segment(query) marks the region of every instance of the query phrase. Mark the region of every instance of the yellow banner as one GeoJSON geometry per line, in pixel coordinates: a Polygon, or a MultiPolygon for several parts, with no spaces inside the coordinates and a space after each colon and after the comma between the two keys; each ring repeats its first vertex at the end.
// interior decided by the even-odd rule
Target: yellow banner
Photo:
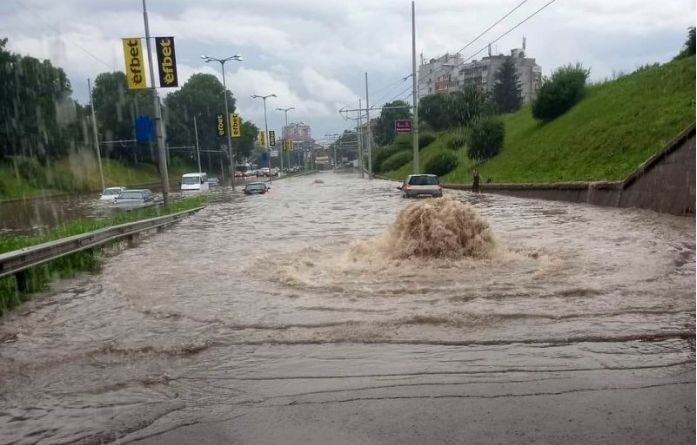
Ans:
{"type": "Polygon", "coordinates": [[[265,142],[264,132],[262,131],[260,131],[258,137],[259,145],[264,148],[266,147],[265,142]]]}
{"type": "Polygon", "coordinates": [[[230,123],[231,128],[230,129],[231,137],[235,138],[236,137],[240,137],[241,135],[240,121],[239,114],[235,113],[230,113],[229,117],[230,123]]]}
{"type": "Polygon", "coordinates": [[[284,140],[284,145],[285,151],[292,151],[293,149],[293,142],[291,139],[288,139],[284,140]]]}
{"type": "Polygon", "coordinates": [[[146,81],[145,68],[143,60],[143,52],[140,38],[123,38],[122,40],[128,89],[143,89],[147,87],[146,81]]]}

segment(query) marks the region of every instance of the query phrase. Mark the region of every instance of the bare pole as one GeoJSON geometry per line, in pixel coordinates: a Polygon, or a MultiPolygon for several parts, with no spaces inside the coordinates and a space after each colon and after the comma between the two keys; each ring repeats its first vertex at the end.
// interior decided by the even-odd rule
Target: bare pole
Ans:
{"type": "Polygon", "coordinates": [[[360,174],[361,178],[365,178],[364,171],[363,160],[364,162],[363,156],[363,152],[362,129],[362,107],[361,100],[359,97],[358,126],[358,134],[357,132],[359,155],[359,162],[360,174]]]}
{"type": "Polygon", "coordinates": [[[152,56],[149,27],[146,4],[146,0],[142,0],[146,45],[148,57],[151,86],[152,90],[156,125],[155,125],[158,150],[158,164],[160,172],[163,197],[164,204],[167,205],[169,201],[169,182],[167,162],[167,155],[165,147],[162,115],[159,98],[155,82],[154,68],[152,56]]]}
{"type": "Polygon", "coordinates": [[[200,152],[198,135],[197,124],[197,117],[198,116],[194,115],[194,123],[196,151],[197,152],[198,172],[202,173],[201,165],[200,152]]]}
{"type": "Polygon", "coordinates": [[[372,179],[373,172],[372,169],[372,138],[370,120],[369,92],[368,87],[368,74],[369,73],[365,72],[365,79],[366,101],[366,107],[367,137],[368,163],[368,175],[369,179],[372,179]]]}
{"type": "Polygon", "coordinates": [[[419,161],[418,127],[418,110],[417,87],[416,60],[415,29],[415,5],[413,0],[412,3],[412,71],[413,93],[413,124],[412,128],[413,140],[413,173],[418,174],[420,170],[419,161]]]}
{"type": "Polygon", "coordinates": [[[102,190],[106,189],[105,188],[105,183],[102,165],[100,147],[98,137],[98,133],[96,120],[96,116],[95,112],[91,86],[90,80],[88,77],[88,84],[89,96],[91,107],[92,124],[93,130],[95,147],[96,151],[101,182],[102,190]]]}

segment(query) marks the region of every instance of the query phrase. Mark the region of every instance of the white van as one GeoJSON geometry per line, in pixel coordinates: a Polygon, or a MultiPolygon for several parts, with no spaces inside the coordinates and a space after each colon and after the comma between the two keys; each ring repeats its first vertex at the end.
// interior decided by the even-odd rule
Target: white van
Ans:
{"type": "Polygon", "coordinates": [[[181,183],[181,191],[208,191],[209,189],[207,174],[202,172],[197,173],[187,173],[182,176],[181,183]]]}

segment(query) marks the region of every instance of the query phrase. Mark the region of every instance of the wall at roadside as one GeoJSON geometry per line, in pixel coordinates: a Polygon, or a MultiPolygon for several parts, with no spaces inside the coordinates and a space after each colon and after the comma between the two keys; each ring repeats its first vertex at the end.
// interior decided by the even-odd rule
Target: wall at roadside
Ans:
{"type": "MultiPolygon", "coordinates": [[[[695,215],[695,207],[696,158],[695,151],[695,125],[693,124],[675,138],[661,151],[642,164],[635,172],[623,181],[554,183],[548,184],[481,184],[482,192],[496,193],[525,198],[557,200],[605,206],[643,208],[678,215],[695,215]]],[[[472,189],[470,184],[443,184],[446,188],[466,190],[472,189]]]]}

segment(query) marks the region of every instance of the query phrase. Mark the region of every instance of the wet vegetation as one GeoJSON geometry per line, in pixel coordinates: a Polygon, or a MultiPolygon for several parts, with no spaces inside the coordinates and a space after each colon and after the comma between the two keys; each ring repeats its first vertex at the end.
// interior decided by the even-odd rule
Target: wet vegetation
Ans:
{"type": "MultiPolygon", "coordinates": [[[[683,57],[662,65],[657,64],[641,67],[631,74],[609,81],[587,87],[582,99],[564,114],[548,122],[534,119],[530,104],[514,113],[501,115],[505,130],[504,144],[501,152],[478,166],[483,180],[501,183],[537,183],[594,180],[621,180],[633,172],[638,166],[663,148],[669,141],[695,121],[695,55],[683,57]]],[[[465,127],[438,132],[437,139],[421,153],[422,166],[445,150],[455,153],[459,160],[458,167],[443,177],[444,182],[459,183],[471,183],[471,172],[477,163],[466,156],[469,142],[460,149],[451,149],[452,140],[467,136],[472,129],[465,127]]],[[[412,171],[411,161],[386,174],[400,181],[412,171]]]]}
{"type": "MultiPolygon", "coordinates": [[[[121,212],[104,219],[77,219],[38,235],[18,236],[0,236],[0,253],[8,252],[54,240],[84,233],[107,227],[170,214],[205,205],[208,200],[202,196],[197,196],[172,202],[166,207],[153,207],[121,212]]],[[[46,289],[51,281],[55,279],[72,277],[81,272],[97,271],[101,263],[102,253],[102,248],[87,250],[66,256],[46,264],[28,270],[27,277],[27,291],[23,293],[17,292],[17,284],[14,276],[0,278],[0,315],[24,301],[30,298],[30,294],[46,289]]]]}

